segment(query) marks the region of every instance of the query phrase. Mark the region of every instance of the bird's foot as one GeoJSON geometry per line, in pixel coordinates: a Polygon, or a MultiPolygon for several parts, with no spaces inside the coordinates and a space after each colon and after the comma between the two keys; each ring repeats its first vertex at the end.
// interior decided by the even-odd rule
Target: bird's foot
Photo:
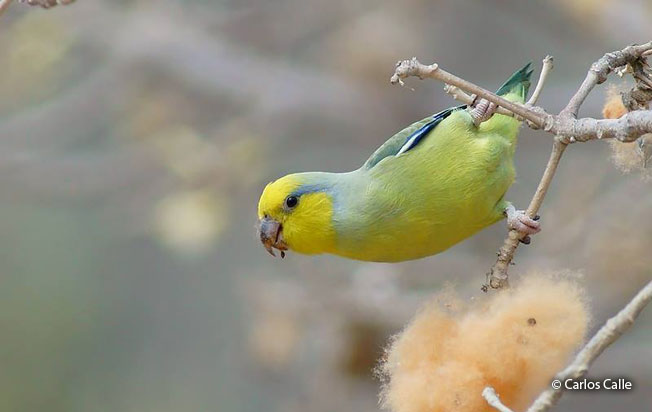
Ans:
{"type": "Polygon", "coordinates": [[[507,218],[507,225],[510,230],[515,230],[525,235],[520,239],[520,243],[529,244],[531,240],[530,235],[536,234],[541,230],[541,226],[539,222],[538,223],[539,217],[538,215],[533,218],[529,217],[525,211],[521,210],[516,210],[514,206],[510,204],[506,208],[504,212],[507,218]]]}
{"type": "Polygon", "coordinates": [[[482,98],[479,98],[472,104],[469,112],[473,119],[475,125],[478,126],[483,122],[491,118],[494,113],[496,112],[497,108],[496,104],[482,98]]]}

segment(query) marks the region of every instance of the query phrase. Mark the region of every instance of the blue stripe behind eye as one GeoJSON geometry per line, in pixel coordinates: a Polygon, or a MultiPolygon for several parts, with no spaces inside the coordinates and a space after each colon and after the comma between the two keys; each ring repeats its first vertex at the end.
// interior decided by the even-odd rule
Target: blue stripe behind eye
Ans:
{"type": "Polygon", "coordinates": [[[324,184],[310,184],[308,185],[304,185],[299,188],[290,194],[298,197],[305,194],[319,192],[324,192],[330,190],[332,187],[332,185],[324,184]]]}

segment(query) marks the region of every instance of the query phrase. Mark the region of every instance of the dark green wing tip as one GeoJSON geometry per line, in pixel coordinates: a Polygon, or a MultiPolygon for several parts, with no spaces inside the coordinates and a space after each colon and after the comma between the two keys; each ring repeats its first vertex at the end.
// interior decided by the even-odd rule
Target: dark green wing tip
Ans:
{"type": "Polygon", "coordinates": [[[524,67],[517,71],[500,87],[496,93],[498,95],[504,95],[519,87],[521,89],[516,91],[524,98],[527,96],[530,84],[530,78],[533,72],[533,69],[531,69],[532,62],[528,62],[524,67]]]}

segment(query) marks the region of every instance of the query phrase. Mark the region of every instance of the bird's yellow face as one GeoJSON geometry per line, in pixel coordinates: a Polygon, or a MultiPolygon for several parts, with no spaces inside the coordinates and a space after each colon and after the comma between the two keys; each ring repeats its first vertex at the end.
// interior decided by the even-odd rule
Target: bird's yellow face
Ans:
{"type": "Polygon", "coordinates": [[[324,253],[333,251],[335,240],[335,232],[332,225],[333,203],[329,194],[312,186],[303,184],[299,175],[289,175],[270,183],[266,186],[261,196],[258,207],[258,232],[261,241],[269,253],[275,256],[273,249],[281,250],[281,256],[284,256],[284,251],[289,249],[306,254],[324,253]]]}

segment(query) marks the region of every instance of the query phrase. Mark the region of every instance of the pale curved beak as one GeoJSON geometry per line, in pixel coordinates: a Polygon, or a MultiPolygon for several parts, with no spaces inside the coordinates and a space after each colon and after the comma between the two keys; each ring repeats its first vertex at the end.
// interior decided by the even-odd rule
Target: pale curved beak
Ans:
{"type": "Polygon", "coordinates": [[[281,224],[277,221],[266,216],[259,220],[258,228],[258,232],[261,242],[265,248],[272,256],[276,256],[273,249],[280,250],[282,259],[285,255],[285,252],[288,248],[283,239],[282,232],[283,229],[281,224]]]}

